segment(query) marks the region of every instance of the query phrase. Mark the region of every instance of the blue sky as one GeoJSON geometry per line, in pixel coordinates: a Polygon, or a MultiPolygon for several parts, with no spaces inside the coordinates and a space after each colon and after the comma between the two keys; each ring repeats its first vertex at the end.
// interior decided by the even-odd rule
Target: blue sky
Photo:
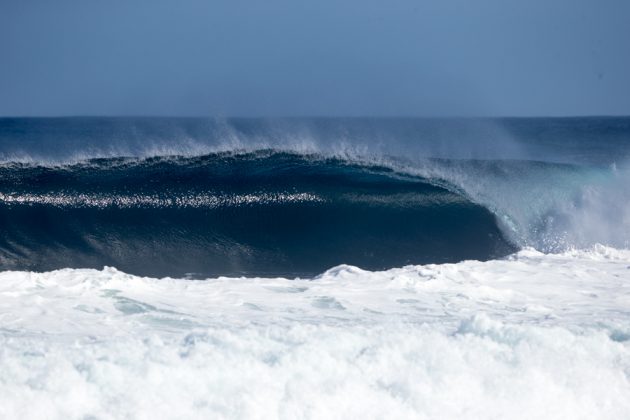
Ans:
{"type": "Polygon", "coordinates": [[[0,115],[182,115],[215,116],[505,116],[630,115],[630,2],[626,0],[546,0],[515,1],[497,0],[389,1],[327,0],[207,1],[197,0],[60,0],[0,1],[0,115]]]}

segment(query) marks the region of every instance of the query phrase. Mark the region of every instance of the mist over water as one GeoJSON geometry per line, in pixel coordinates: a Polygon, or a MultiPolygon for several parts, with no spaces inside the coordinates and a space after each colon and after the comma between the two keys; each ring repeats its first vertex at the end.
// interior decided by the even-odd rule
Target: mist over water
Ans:
{"type": "Polygon", "coordinates": [[[3,146],[0,156],[3,161],[32,161],[38,163],[59,163],[102,157],[145,157],[171,155],[199,155],[214,152],[271,148],[297,152],[335,154],[370,158],[403,157],[407,159],[432,158],[469,159],[529,159],[553,162],[602,163],[620,158],[619,152],[628,154],[609,142],[624,144],[628,123],[626,119],[487,119],[347,118],[269,119],[117,118],[8,119],[4,118],[0,127],[0,140],[3,146]],[[583,130],[595,131],[595,136],[589,136],[583,130]]]}
{"type": "Polygon", "coordinates": [[[0,118],[0,161],[29,161],[40,164],[72,162],[102,157],[149,157],[174,155],[193,156],[216,152],[267,149],[376,159],[403,158],[411,161],[429,158],[493,160],[534,160],[546,162],[603,165],[620,164],[630,159],[628,133],[630,122],[628,118],[507,118],[500,119],[450,118],[292,118],[288,119],[142,118],[0,118]]]}

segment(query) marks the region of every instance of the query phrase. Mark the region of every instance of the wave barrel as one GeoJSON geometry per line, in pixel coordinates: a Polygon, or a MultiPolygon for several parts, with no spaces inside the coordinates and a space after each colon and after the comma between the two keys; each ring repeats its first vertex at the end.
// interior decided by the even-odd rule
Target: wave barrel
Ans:
{"type": "Polygon", "coordinates": [[[113,266],[130,273],[151,276],[284,275],[311,276],[342,263],[377,270],[410,264],[455,262],[467,259],[487,260],[511,253],[516,249],[503,238],[493,215],[485,209],[422,178],[399,175],[387,168],[354,165],[338,160],[267,151],[243,154],[214,154],[191,158],[101,159],[73,165],[50,167],[16,164],[3,167],[0,188],[0,263],[3,269],[44,271],[66,267],[75,268],[113,266]]]}

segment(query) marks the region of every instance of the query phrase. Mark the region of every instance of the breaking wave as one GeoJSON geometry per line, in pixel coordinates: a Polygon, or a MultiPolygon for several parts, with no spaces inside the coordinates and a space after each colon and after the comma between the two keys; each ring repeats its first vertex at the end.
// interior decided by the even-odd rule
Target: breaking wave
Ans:
{"type": "Polygon", "coordinates": [[[6,120],[0,126],[0,230],[0,263],[3,269],[46,270],[67,267],[99,268],[107,264],[136,274],[185,276],[240,275],[314,275],[342,262],[376,270],[411,264],[454,262],[469,259],[486,260],[501,257],[528,246],[548,253],[602,245],[627,249],[630,241],[630,172],[624,162],[628,161],[628,119],[539,120],[502,122],[481,120],[323,119],[276,121],[247,120],[228,122],[163,119],[112,119],[6,120]]]}
{"type": "Polygon", "coordinates": [[[486,209],[426,178],[398,173],[386,167],[357,165],[342,160],[267,151],[252,153],[142,159],[101,159],[68,166],[51,167],[16,164],[0,167],[0,260],[6,269],[48,270],[66,267],[90,267],[115,266],[126,271],[148,275],[195,276],[261,274],[315,275],[334,265],[348,263],[371,269],[381,269],[410,264],[496,258],[512,252],[516,249],[502,234],[493,215],[486,209]]]}

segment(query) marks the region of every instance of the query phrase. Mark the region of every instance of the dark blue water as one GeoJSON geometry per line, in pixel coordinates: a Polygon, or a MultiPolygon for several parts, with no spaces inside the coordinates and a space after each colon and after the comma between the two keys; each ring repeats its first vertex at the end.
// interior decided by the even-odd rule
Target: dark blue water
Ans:
{"type": "Polygon", "coordinates": [[[625,217],[627,185],[623,168],[630,155],[630,118],[466,120],[380,119],[303,119],[297,120],[109,119],[80,118],[76,119],[0,119],[0,232],[0,270],[50,270],[60,268],[113,266],[130,273],[153,276],[280,275],[312,276],[338,264],[352,264],[372,271],[410,264],[456,262],[466,259],[486,260],[503,257],[526,245],[549,251],[600,243],[622,247],[629,236],[625,217]],[[616,194],[618,206],[605,202],[616,194]]]}
{"type": "Polygon", "coordinates": [[[0,168],[0,190],[4,194],[0,203],[0,260],[4,269],[48,270],[64,267],[91,267],[114,266],[128,272],[147,275],[261,275],[282,274],[313,275],[335,265],[346,263],[370,269],[380,269],[409,264],[495,258],[516,249],[504,239],[490,211],[421,178],[396,176],[387,168],[351,165],[335,159],[320,159],[285,153],[260,152],[237,155],[216,154],[189,158],[156,158],[145,160],[102,159],[82,164],[59,167],[41,167],[29,165],[11,165],[0,168]]]}

